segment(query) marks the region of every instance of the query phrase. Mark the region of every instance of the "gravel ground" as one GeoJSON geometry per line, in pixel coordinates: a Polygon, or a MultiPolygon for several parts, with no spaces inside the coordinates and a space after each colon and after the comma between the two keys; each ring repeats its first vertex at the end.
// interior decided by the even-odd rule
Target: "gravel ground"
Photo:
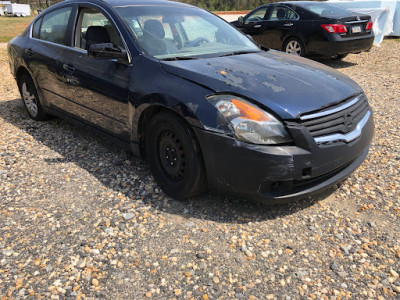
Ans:
{"type": "Polygon", "coordinates": [[[5,47],[0,47],[0,233],[0,299],[38,298],[49,299],[258,299],[376,299],[400,299],[400,140],[399,135],[400,121],[400,40],[388,39],[380,47],[359,55],[350,55],[340,62],[322,61],[351,77],[363,87],[375,112],[376,134],[369,156],[362,166],[343,184],[321,195],[286,205],[267,207],[238,199],[207,195],[184,202],[172,200],[160,192],[144,162],[85,127],[60,119],[43,122],[34,122],[28,118],[6,62],[5,47]]]}

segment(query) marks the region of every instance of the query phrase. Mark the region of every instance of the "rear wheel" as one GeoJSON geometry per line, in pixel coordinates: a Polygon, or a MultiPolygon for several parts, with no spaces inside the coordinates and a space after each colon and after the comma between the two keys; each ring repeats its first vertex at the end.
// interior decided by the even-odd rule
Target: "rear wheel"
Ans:
{"type": "Polygon", "coordinates": [[[293,54],[301,56],[304,56],[305,50],[303,43],[298,39],[293,37],[291,38],[289,38],[285,43],[283,49],[286,53],[293,54]]]}
{"type": "Polygon", "coordinates": [[[45,120],[49,118],[49,115],[45,113],[42,107],[34,84],[31,78],[28,74],[24,74],[18,79],[18,84],[21,96],[26,109],[29,115],[32,119],[40,121],[41,120],[45,120]]]}
{"type": "Polygon", "coordinates": [[[180,200],[194,196],[204,192],[206,187],[205,172],[200,148],[191,131],[187,124],[177,116],[169,112],[161,112],[154,116],[151,120],[149,124],[146,136],[146,151],[149,165],[155,179],[165,193],[174,198],[180,200]]]}

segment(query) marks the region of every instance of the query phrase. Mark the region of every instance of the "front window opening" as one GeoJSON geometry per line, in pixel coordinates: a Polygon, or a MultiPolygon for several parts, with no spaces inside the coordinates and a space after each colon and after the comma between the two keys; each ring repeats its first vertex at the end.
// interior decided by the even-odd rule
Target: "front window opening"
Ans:
{"type": "Polygon", "coordinates": [[[191,7],[165,6],[156,7],[154,6],[126,6],[115,8],[130,28],[136,40],[144,51],[158,59],[189,58],[214,57],[230,53],[257,52],[261,50],[245,36],[237,30],[216,16],[203,10],[191,7]]]}

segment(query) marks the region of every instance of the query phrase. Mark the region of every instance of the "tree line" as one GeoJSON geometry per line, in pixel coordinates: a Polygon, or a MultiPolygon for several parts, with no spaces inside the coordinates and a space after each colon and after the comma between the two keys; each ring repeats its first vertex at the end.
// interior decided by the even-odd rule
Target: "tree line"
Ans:
{"type": "MultiPolygon", "coordinates": [[[[223,0],[179,0],[177,1],[182,2],[197,6],[211,11],[222,11],[245,10],[250,10],[255,8],[263,4],[280,1],[278,0],[223,0]]],[[[32,9],[44,9],[52,5],[62,1],[63,0],[12,0],[12,2],[27,4],[30,4],[32,9]]]]}

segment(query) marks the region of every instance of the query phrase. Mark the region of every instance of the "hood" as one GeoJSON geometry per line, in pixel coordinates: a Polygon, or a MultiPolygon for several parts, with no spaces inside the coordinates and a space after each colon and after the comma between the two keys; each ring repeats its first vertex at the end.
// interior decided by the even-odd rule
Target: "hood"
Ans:
{"type": "Polygon", "coordinates": [[[253,100],[268,109],[273,111],[283,119],[295,119],[304,113],[314,111],[337,103],[349,97],[362,92],[361,88],[352,80],[335,70],[317,62],[281,52],[270,50],[270,51],[221,57],[192,60],[170,61],[160,61],[163,69],[167,72],[204,86],[216,93],[228,93],[238,95],[253,100]]]}

